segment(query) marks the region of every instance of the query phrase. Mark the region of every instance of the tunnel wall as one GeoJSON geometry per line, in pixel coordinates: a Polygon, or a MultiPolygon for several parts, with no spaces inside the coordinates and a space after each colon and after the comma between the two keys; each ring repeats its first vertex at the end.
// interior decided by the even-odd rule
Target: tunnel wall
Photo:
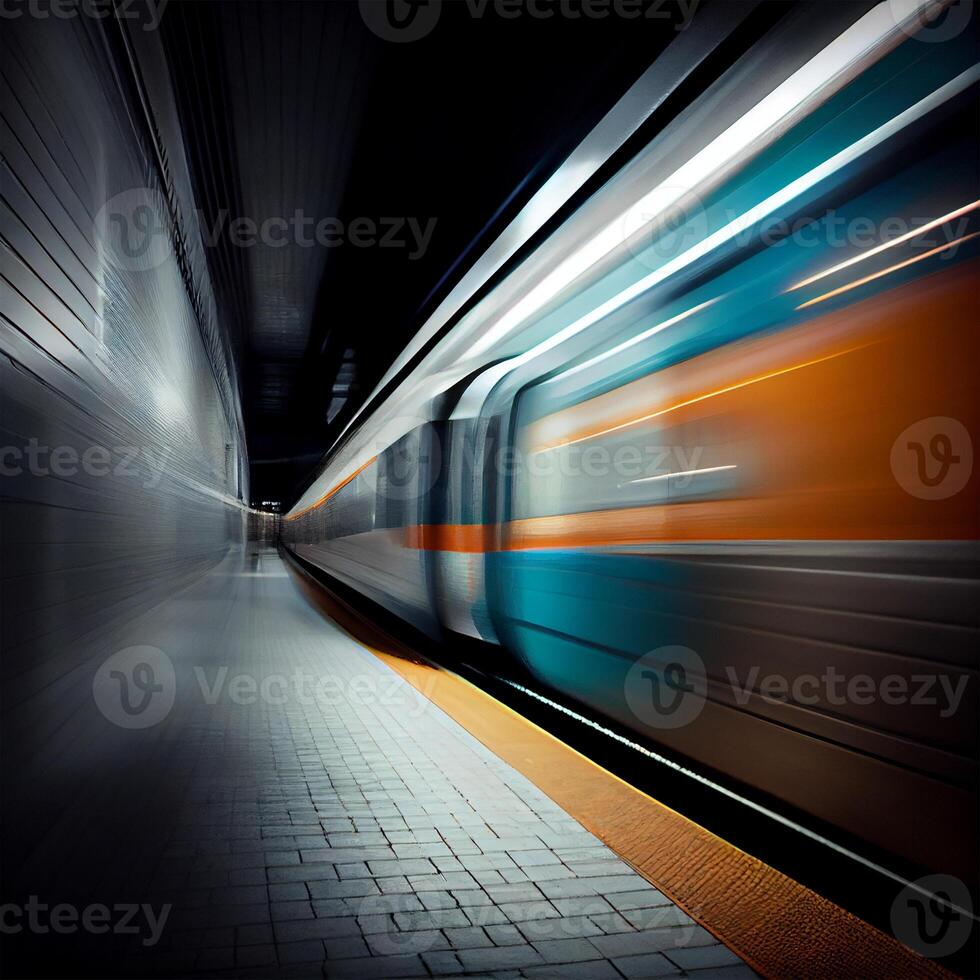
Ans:
{"type": "Polygon", "coordinates": [[[48,736],[93,708],[91,693],[94,671],[113,651],[146,641],[138,625],[141,614],[203,574],[244,543],[247,468],[234,357],[218,318],[191,208],[180,141],[164,141],[169,122],[159,86],[150,101],[129,69],[127,31],[145,46],[157,43],[139,24],[122,24],[79,14],[73,18],[21,18],[4,25],[0,47],[2,107],[0,338],[0,554],[2,558],[2,645],[5,824],[20,846],[43,830],[44,810],[34,805],[56,778],[70,778],[71,758],[48,758],[42,749],[48,736]],[[17,760],[30,758],[30,773],[22,773],[17,760]]]}

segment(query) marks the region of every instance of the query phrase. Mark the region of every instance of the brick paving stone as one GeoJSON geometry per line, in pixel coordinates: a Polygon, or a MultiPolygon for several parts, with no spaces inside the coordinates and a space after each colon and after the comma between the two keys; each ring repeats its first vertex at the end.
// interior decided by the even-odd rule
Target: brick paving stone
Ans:
{"type": "Polygon", "coordinates": [[[486,949],[462,950],[456,952],[465,970],[487,974],[508,969],[519,969],[544,963],[543,957],[531,945],[494,947],[486,949]]]}
{"type": "Polygon", "coordinates": [[[633,928],[641,931],[661,928],[678,925],[691,925],[694,921],[680,909],[672,905],[662,905],[654,907],[631,910],[622,912],[622,917],[628,921],[633,928]]]}
{"type": "Polygon", "coordinates": [[[470,924],[483,927],[510,924],[510,920],[502,910],[492,905],[487,906],[479,906],[462,909],[470,924]]]}
{"type": "Polygon", "coordinates": [[[326,918],[324,919],[300,920],[276,923],[273,928],[277,943],[325,939],[358,934],[359,930],[357,920],[350,918],[326,918]]]}
{"type": "Polygon", "coordinates": [[[465,868],[455,856],[434,856],[430,859],[440,873],[457,872],[465,872],[465,868]]]}
{"type": "Polygon", "coordinates": [[[551,899],[559,898],[592,897],[600,894],[592,880],[574,878],[570,880],[546,881],[535,884],[545,897],[551,899]]]}
{"type": "Polygon", "coordinates": [[[335,916],[342,916],[351,914],[351,906],[348,900],[340,898],[334,899],[314,899],[311,903],[315,916],[319,918],[325,918],[335,916]]]}
{"type": "Polygon", "coordinates": [[[400,934],[390,930],[366,935],[365,940],[370,951],[375,955],[392,955],[394,951],[403,951],[410,948],[412,952],[420,953],[450,949],[451,944],[444,934],[436,930],[421,930],[410,934],[400,934]]]}
{"type": "Polygon", "coordinates": [[[485,927],[485,931],[495,945],[501,946],[512,945],[520,945],[525,943],[526,939],[515,926],[508,924],[506,925],[489,925],[485,927]]]}
{"type": "Polygon", "coordinates": [[[601,928],[604,933],[613,934],[630,932],[634,931],[634,925],[625,917],[615,912],[613,913],[588,916],[592,921],[601,928]]]}
{"type": "Polygon", "coordinates": [[[406,877],[417,875],[435,874],[437,870],[429,859],[409,859],[399,860],[392,860],[370,861],[367,866],[372,877],[382,877],[401,876],[406,877]]]}
{"type": "Polygon", "coordinates": [[[628,874],[623,874],[579,877],[581,881],[590,883],[594,888],[597,894],[608,895],[619,892],[636,891],[638,884],[647,885],[648,883],[633,871],[628,874]]]}
{"type": "Polygon", "coordinates": [[[482,854],[462,855],[459,859],[466,870],[473,872],[477,871],[498,870],[502,868],[516,867],[512,858],[507,852],[500,851],[489,854],[482,854]]]}
{"type": "Polygon", "coordinates": [[[695,971],[686,975],[696,980],[757,980],[757,976],[745,963],[734,966],[695,971]]]}
{"type": "Polygon", "coordinates": [[[486,892],[479,889],[467,889],[463,890],[455,890],[449,893],[459,907],[466,908],[478,906],[488,906],[493,904],[489,896],[486,892]]]}
{"type": "Polygon", "coordinates": [[[372,955],[364,939],[358,936],[330,938],[323,941],[325,952],[327,959],[346,959],[372,955]]]}
{"type": "Polygon", "coordinates": [[[528,940],[534,942],[546,940],[589,937],[605,935],[601,927],[588,917],[561,917],[550,919],[540,919],[517,923],[517,927],[528,940]]]}
{"type": "Polygon", "coordinates": [[[444,928],[443,931],[453,948],[458,949],[468,949],[486,947],[495,945],[493,941],[482,927],[469,926],[464,928],[444,928]]]}
{"type": "Polygon", "coordinates": [[[673,905],[669,899],[651,886],[646,890],[634,892],[611,893],[607,897],[607,901],[616,909],[623,912],[641,909],[673,905]]]}
{"type": "Polygon", "coordinates": [[[594,960],[598,958],[596,947],[585,939],[563,939],[543,940],[533,943],[534,947],[549,964],[564,964],[582,961],[594,960]]]}
{"type": "Polygon", "coordinates": [[[348,863],[335,865],[338,876],[341,880],[361,879],[377,877],[368,867],[367,863],[361,862],[348,863]]]}
{"type": "Polygon", "coordinates": [[[488,886],[485,890],[491,900],[497,904],[508,902],[527,902],[540,901],[544,897],[541,890],[532,884],[518,883],[520,884],[508,884],[497,886],[488,886]]]}
{"type": "Polygon", "coordinates": [[[527,968],[521,972],[524,977],[536,980],[621,980],[621,975],[611,963],[602,959],[571,964],[550,965],[527,968]]]}
{"type": "Polygon", "coordinates": [[[644,932],[599,936],[590,938],[594,945],[607,957],[635,955],[654,952],[668,952],[682,948],[717,944],[717,939],[705,930],[698,927],[675,927],[644,932]]]}
{"type": "Polygon", "coordinates": [[[502,884],[506,884],[505,880],[498,870],[490,870],[488,871],[475,871],[472,873],[475,881],[481,886],[485,888],[492,885],[502,884]]]}
{"type": "Polygon", "coordinates": [[[723,967],[740,964],[740,959],[730,950],[721,943],[714,945],[690,948],[665,950],[665,955],[678,966],[688,971],[693,971],[710,968],[723,967]]]}
{"type": "Polygon", "coordinates": [[[538,849],[540,850],[520,851],[508,851],[507,853],[518,867],[522,868],[531,867],[539,865],[559,865],[563,863],[556,853],[546,849],[538,849]]]}
{"type": "Polygon", "coordinates": [[[421,958],[431,973],[436,976],[459,973],[462,969],[459,959],[451,952],[445,951],[423,952],[421,958]]]}
{"type": "Polygon", "coordinates": [[[314,918],[314,911],[310,901],[273,902],[270,907],[273,922],[314,918]]]}
{"type": "Polygon", "coordinates": [[[562,916],[595,916],[614,912],[613,908],[606,899],[597,895],[578,898],[552,899],[551,902],[562,916]]]}
{"type": "Polygon", "coordinates": [[[376,883],[381,892],[388,895],[407,894],[415,894],[415,889],[404,876],[394,876],[377,879],[376,883]]]}
{"type": "Polygon", "coordinates": [[[465,927],[469,925],[469,921],[463,911],[459,909],[395,913],[394,918],[399,929],[406,931],[421,929],[439,929],[465,927]]]}
{"type": "Polygon", "coordinates": [[[459,904],[452,894],[448,892],[437,891],[420,893],[419,897],[421,905],[427,910],[446,909],[452,909],[457,908],[459,904]]]}
{"type": "Polygon", "coordinates": [[[372,935],[389,933],[398,928],[393,925],[393,919],[389,913],[383,913],[357,915],[355,920],[357,927],[364,936],[368,938],[372,935]]]}
{"type": "Polygon", "coordinates": [[[273,884],[269,886],[269,898],[273,903],[277,902],[300,901],[306,900],[310,897],[304,882],[293,883],[273,884]]]}
{"type": "Polygon", "coordinates": [[[308,864],[297,867],[278,867],[268,869],[267,876],[270,883],[310,882],[315,881],[336,880],[338,876],[334,866],[326,863],[312,865],[308,864]]]}
{"type": "Polygon", "coordinates": [[[516,923],[532,920],[559,918],[561,914],[548,902],[543,900],[534,902],[514,902],[502,903],[498,906],[511,922],[516,923]]]}
{"type": "Polygon", "coordinates": [[[326,898],[353,898],[379,894],[379,886],[371,879],[352,879],[342,881],[338,880],[312,881],[308,883],[308,889],[313,899],[326,898]]]}
{"type": "Polygon", "coordinates": [[[567,867],[561,864],[547,864],[523,867],[521,870],[528,880],[533,882],[546,881],[550,881],[560,879],[570,879],[575,877],[574,873],[567,867]]]}

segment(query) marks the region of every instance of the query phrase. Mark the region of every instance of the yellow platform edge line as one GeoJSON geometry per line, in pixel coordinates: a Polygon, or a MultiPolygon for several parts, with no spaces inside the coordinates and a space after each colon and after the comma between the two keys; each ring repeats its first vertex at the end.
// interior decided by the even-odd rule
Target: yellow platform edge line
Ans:
{"type": "Polygon", "coordinates": [[[949,977],[953,975],[832,902],[772,868],[618,777],[470,682],[448,670],[412,663],[358,641],[426,698],[453,718],[491,751],[521,773],[699,923],[764,977],[949,977]],[[650,811],[643,824],[671,825],[670,849],[701,860],[679,863],[673,858],[657,859],[657,852],[669,849],[643,847],[631,825],[634,806],[650,811]],[[588,797],[599,805],[582,806],[588,797]],[[515,734],[508,730],[514,725],[523,730],[515,734]],[[631,798],[624,812],[623,795],[631,798]]]}

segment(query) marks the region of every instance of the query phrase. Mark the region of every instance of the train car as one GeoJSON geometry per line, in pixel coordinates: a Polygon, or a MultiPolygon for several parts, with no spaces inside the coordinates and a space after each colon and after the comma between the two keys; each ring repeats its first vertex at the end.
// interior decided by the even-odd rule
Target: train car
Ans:
{"type": "Polygon", "coordinates": [[[284,541],[295,553],[442,642],[450,659],[459,636],[484,643],[490,669],[517,664],[549,698],[703,771],[719,774],[744,793],[836,829],[902,864],[977,882],[979,491],[972,456],[980,421],[978,312],[977,43],[971,27],[923,38],[914,3],[836,10],[836,22],[785,20],[621,163],[547,237],[428,344],[390,398],[357,423],[283,524],[284,541]]]}

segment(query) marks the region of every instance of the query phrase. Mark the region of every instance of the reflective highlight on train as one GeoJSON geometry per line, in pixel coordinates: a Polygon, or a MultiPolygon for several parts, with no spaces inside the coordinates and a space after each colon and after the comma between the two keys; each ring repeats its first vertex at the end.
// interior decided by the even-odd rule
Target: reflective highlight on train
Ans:
{"type": "Polygon", "coordinates": [[[752,796],[864,841],[902,865],[977,880],[978,490],[974,456],[978,430],[978,62],[976,25],[932,25],[912,0],[874,5],[829,4],[790,13],[664,125],[505,275],[500,275],[417,354],[396,389],[355,425],[283,525],[284,541],[297,554],[452,648],[456,635],[483,640],[502,675],[519,663],[548,696],[705,772],[720,774],[752,796]],[[663,693],[697,696],[697,708],[676,724],[663,693]]]}

